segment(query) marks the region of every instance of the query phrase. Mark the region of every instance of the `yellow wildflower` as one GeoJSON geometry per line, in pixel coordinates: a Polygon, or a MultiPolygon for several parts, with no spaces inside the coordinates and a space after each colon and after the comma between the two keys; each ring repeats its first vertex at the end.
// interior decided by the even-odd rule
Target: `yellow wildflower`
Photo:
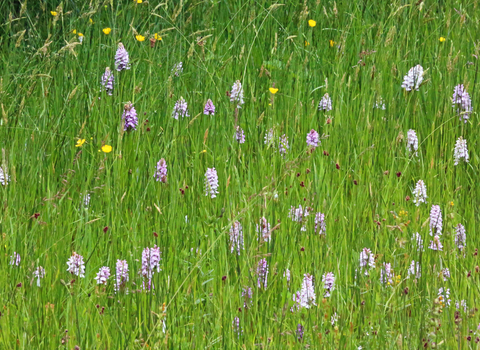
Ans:
{"type": "Polygon", "coordinates": [[[55,11],[51,11],[51,15],[55,17],[56,16],[59,14],[55,11]]]}
{"type": "Polygon", "coordinates": [[[269,87],[269,91],[273,94],[276,94],[277,93],[279,89],[277,88],[271,87],[270,89],[269,87]]]}
{"type": "Polygon", "coordinates": [[[155,32],[154,37],[155,39],[161,41],[162,39],[162,37],[156,33],[155,32]]]}
{"type": "Polygon", "coordinates": [[[452,201],[451,200],[450,204],[453,208],[454,205],[454,202],[452,201]]]}
{"type": "Polygon", "coordinates": [[[205,149],[200,152],[201,153],[206,153],[207,151],[205,149]]]}
{"type": "Polygon", "coordinates": [[[306,46],[310,45],[308,41],[305,41],[305,46],[306,46]]]}
{"type": "Polygon", "coordinates": [[[112,150],[112,146],[108,145],[103,145],[105,146],[102,146],[101,150],[105,153],[110,153],[112,150]]]}
{"type": "Polygon", "coordinates": [[[310,27],[315,27],[316,25],[316,21],[312,20],[309,20],[308,23],[310,27]]]}
{"type": "Polygon", "coordinates": [[[333,47],[335,43],[333,40],[329,40],[329,43],[330,47],[333,47]]]}
{"type": "Polygon", "coordinates": [[[145,39],[145,37],[141,35],[137,35],[135,36],[137,41],[143,42],[145,39]]]}
{"type": "Polygon", "coordinates": [[[74,146],[76,147],[80,147],[87,141],[84,139],[80,139],[76,142],[78,143],[74,146]]]}
{"type": "Polygon", "coordinates": [[[78,33],[79,38],[80,37],[81,37],[85,36],[81,33],[78,33]]]}
{"type": "Polygon", "coordinates": [[[110,34],[111,30],[111,28],[104,28],[103,31],[104,34],[106,35],[110,34]]]}
{"type": "Polygon", "coordinates": [[[77,34],[77,32],[75,28],[72,32],[73,34],[77,34]]]}
{"type": "Polygon", "coordinates": [[[137,5],[138,4],[140,4],[144,1],[142,0],[136,0],[137,5]]]}
{"type": "Polygon", "coordinates": [[[90,24],[93,24],[94,23],[92,19],[90,17],[89,20],[90,24]]]}
{"type": "Polygon", "coordinates": [[[445,42],[446,41],[445,37],[440,37],[439,40],[441,42],[445,42]]]}

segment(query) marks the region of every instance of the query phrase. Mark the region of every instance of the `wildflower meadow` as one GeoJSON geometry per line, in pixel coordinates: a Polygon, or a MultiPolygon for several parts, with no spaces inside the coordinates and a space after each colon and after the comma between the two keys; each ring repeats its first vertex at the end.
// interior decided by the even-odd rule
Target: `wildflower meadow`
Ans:
{"type": "Polygon", "coordinates": [[[0,250],[0,349],[424,349],[480,349],[480,239],[476,235],[476,220],[480,220],[479,182],[479,101],[480,9],[479,0],[354,0],[164,0],[18,0],[0,2],[0,250]]]}

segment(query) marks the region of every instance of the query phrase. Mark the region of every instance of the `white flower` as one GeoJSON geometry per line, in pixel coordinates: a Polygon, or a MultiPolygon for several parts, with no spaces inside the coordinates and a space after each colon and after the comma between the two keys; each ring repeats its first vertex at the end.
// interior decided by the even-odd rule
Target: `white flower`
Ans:
{"type": "Polygon", "coordinates": [[[458,163],[463,159],[467,164],[469,161],[469,157],[467,145],[467,141],[460,136],[457,140],[455,145],[454,154],[454,165],[458,165],[458,163]]]}
{"type": "Polygon", "coordinates": [[[404,76],[404,80],[401,86],[403,89],[404,87],[406,91],[410,91],[413,89],[418,90],[423,80],[423,76],[424,72],[423,68],[420,64],[416,66],[411,68],[408,73],[404,76]]]}

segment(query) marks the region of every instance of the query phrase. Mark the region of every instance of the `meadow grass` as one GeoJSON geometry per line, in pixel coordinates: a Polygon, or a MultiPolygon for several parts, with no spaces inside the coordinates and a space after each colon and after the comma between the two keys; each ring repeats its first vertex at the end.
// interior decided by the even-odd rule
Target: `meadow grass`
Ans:
{"type": "Polygon", "coordinates": [[[479,46],[478,25],[480,10],[477,1],[268,1],[264,0],[194,1],[79,1],[24,1],[24,5],[6,2],[1,5],[0,165],[11,181],[0,189],[1,262],[0,267],[0,342],[3,349],[54,349],[271,348],[368,349],[477,348],[479,318],[475,300],[480,296],[476,230],[478,215],[478,143],[476,103],[479,46]],[[153,273],[154,290],[145,290],[141,273],[143,248],[160,246],[162,271],[153,273]],[[428,250],[431,205],[440,205],[443,219],[442,251],[428,250]],[[473,112],[465,124],[452,106],[453,89],[462,83],[472,98],[473,112]],[[301,289],[304,273],[313,275],[316,304],[296,311],[292,295],[301,289]],[[425,68],[424,81],[417,92],[400,88],[405,74],[419,63],[425,68]],[[130,269],[127,290],[114,291],[116,259],[127,260],[130,269]],[[126,102],[131,101],[139,115],[137,130],[123,131],[122,114],[126,102]],[[69,274],[66,263],[75,251],[85,258],[85,278],[69,274]],[[116,72],[114,60],[118,42],[122,42],[130,56],[131,69],[116,72]],[[454,144],[461,135],[468,142],[470,161],[454,165],[454,144]],[[205,172],[215,166],[219,184],[216,199],[205,195],[205,172]],[[236,220],[243,226],[244,249],[231,252],[230,229],[236,220]],[[107,66],[114,70],[115,83],[112,97],[100,89],[101,77],[107,66]],[[365,275],[358,264],[361,250],[368,247],[375,256],[375,266],[365,275]],[[243,85],[245,104],[239,108],[226,96],[238,79],[243,85]],[[420,178],[427,186],[427,203],[415,206],[412,191],[420,178]],[[267,289],[257,287],[257,265],[264,258],[269,266],[267,289]],[[174,104],[181,96],[187,101],[190,118],[172,119],[174,104]],[[255,227],[264,216],[272,227],[270,242],[260,239],[255,227]],[[407,131],[414,128],[419,140],[418,157],[407,152],[407,131]],[[168,165],[167,184],[155,180],[156,163],[163,157],[168,165]],[[455,228],[460,222],[466,229],[466,248],[460,251],[455,244],[455,228]],[[335,289],[326,298],[321,276],[330,271],[335,275],[335,289]],[[312,208],[301,224],[288,217],[291,207],[312,208]],[[313,151],[306,144],[306,134],[313,128],[322,136],[321,144],[313,151]],[[101,266],[109,266],[112,274],[105,287],[93,280],[101,266]],[[325,213],[326,235],[315,233],[314,217],[317,212],[325,213]],[[391,263],[394,274],[390,284],[381,282],[383,263],[391,263]],[[318,111],[318,103],[327,92],[332,100],[332,111],[318,111]],[[421,263],[421,278],[408,277],[411,260],[421,263]],[[214,117],[202,114],[207,98],[217,106],[214,117]],[[279,151],[279,136],[288,136],[289,148],[283,157],[279,151]],[[240,145],[234,137],[237,124],[244,130],[246,141],[240,145]],[[418,251],[411,237],[417,232],[423,237],[424,249],[418,251]],[[438,297],[440,287],[450,291],[450,305],[438,297]],[[252,287],[252,298],[244,308],[243,288],[252,287]],[[38,288],[34,270],[44,266],[45,274],[38,288]],[[263,142],[272,127],[275,135],[272,146],[263,142]],[[10,264],[14,251],[22,257],[19,266],[10,264]],[[171,69],[181,61],[184,69],[177,77],[171,69]],[[104,144],[112,146],[110,154],[100,150],[104,144]],[[374,107],[381,97],[386,109],[374,107]],[[449,268],[450,278],[442,278],[444,268],[449,268]],[[289,282],[284,275],[287,268],[292,275],[289,282]]]}

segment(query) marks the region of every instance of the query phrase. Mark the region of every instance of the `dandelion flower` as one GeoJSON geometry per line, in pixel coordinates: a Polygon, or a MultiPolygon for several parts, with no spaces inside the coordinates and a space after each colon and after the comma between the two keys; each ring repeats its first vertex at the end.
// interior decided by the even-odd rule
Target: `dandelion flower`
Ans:
{"type": "Polygon", "coordinates": [[[319,146],[320,142],[319,137],[318,131],[317,133],[313,128],[307,135],[306,140],[307,145],[308,145],[314,148],[314,149],[319,146]]]}
{"type": "Polygon", "coordinates": [[[239,79],[233,85],[230,94],[230,102],[235,103],[237,104],[237,108],[241,108],[241,107],[244,103],[243,97],[244,98],[242,85],[239,79]]]}
{"type": "Polygon", "coordinates": [[[316,25],[316,21],[311,19],[308,21],[309,26],[311,27],[315,27],[316,25]]]}
{"type": "Polygon", "coordinates": [[[332,101],[328,93],[326,93],[322,98],[320,101],[318,106],[318,110],[322,110],[326,112],[332,110],[332,101]]]}
{"type": "Polygon", "coordinates": [[[272,94],[276,94],[277,93],[279,89],[278,88],[270,87],[269,90],[272,94]]]}
{"type": "Polygon", "coordinates": [[[130,69],[129,59],[129,55],[124,46],[121,42],[120,44],[119,42],[115,57],[115,63],[116,69],[117,71],[121,71],[125,69],[130,69]]]}
{"type": "Polygon", "coordinates": [[[33,273],[35,279],[36,277],[37,281],[37,286],[40,287],[40,280],[44,278],[45,276],[45,269],[41,266],[40,266],[36,269],[35,269],[33,273]]]}
{"type": "Polygon", "coordinates": [[[454,154],[454,165],[458,165],[461,159],[467,163],[469,162],[469,155],[467,145],[467,141],[460,136],[457,140],[455,145],[454,154]]]}
{"type": "Polygon", "coordinates": [[[101,284],[106,285],[108,280],[110,276],[110,268],[105,266],[104,266],[100,268],[95,279],[97,282],[97,284],[101,284]]]}
{"type": "MultiPolygon", "coordinates": [[[[102,76],[101,81],[101,85],[104,87],[107,94],[111,96],[113,94],[114,78],[113,72],[111,71],[109,67],[106,67],[105,72],[102,76]]],[[[103,87],[101,90],[102,91],[103,87]]]]}
{"type": "Polygon", "coordinates": [[[416,206],[420,206],[421,203],[427,203],[426,198],[427,200],[426,186],[423,181],[424,180],[419,180],[416,185],[414,190],[413,193],[414,198],[413,201],[416,206]]]}
{"type": "Polygon", "coordinates": [[[236,249],[238,255],[240,255],[240,250],[244,249],[243,230],[242,226],[240,222],[236,221],[237,222],[234,222],[230,229],[229,233],[230,239],[230,250],[232,254],[236,249]]]}
{"type": "Polygon", "coordinates": [[[328,272],[322,276],[322,281],[324,285],[325,293],[324,292],[324,297],[329,297],[332,295],[329,293],[335,289],[335,277],[333,273],[332,272],[328,272]]]}
{"type": "Polygon", "coordinates": [[[108,145],[105,145],[101,147],[101,150],[105,153],[110,153],[112,150],[112,146],[108,145]]]}
{"type": "Polygon", "coordinates": [[[118,259],[116,263],[116,269],[115,284],[114,288],[115,292],[119,291],[125,288],[126,284],[129,280],[129,269],[127,261],[118,259]]]}
{"type": "Polygon", "coordinates": [[[211,99],[208,99],[205,105],[204,110],[204,114],[207,115],[214,115],[215,113],[215,107],[211,99]]]}
{"type": "Polygon", "coordinates": [[[141,35],[136,35],[135,37],[137,41],[142,42],[145,40],[145,37],[141,35]]]}
{"type": "Polygon", "coordinates": [[[122,119],[124,123],[124,131],[126,131],[130,129],[136,130],[136,127],[138,123],[137,113],[132,103],[128,102],[124,107],[124,111],[122,115],[122,119]]]}
{"type": "Polygon", "coordinates": [[[76,144],[75,147],[80,147],[85,143],[85,139],[78,139],[76,144]]]}
{"type": "Polygon", "coordinates": [[[189,117],[187,102],[182,98],[184,97],[180,97],[180,99],[176,102],[172,113],[172,117],[178,120],[179,116],[183,117],[181,118],[188,117],[189,117]]]}
{"type": "Polygon", "coordinates": [[[413,89],[418,90],[423,80],[423,76],[424,72],[423,67],[420,65],[416,65],[418,66],[413,67],[408,71],[407,75],[404,76],[404,80],[401,86],[403,89],[404,87],[406,91],[410,91],[413,89]]]}
{"type": "Polygon", "coordinates": [[[416,156],[419,154],[417,152],[418,148],[418,139],[415,130],[411,129],[407,131],[407,151],[416,156]]]}
{"type": "Polygon", "coordinates": [[[71,273],[73,275],[77,276],[81,278],[84,278],[85,269],[85,265],[83,260],[83,256],[80,255],[73,251],[73,255],[68,259],[67,263],[68,267],[67,272],[71,273]]]}
{"type": "Polygon", "coordinates": [[[217,172],[215,168],[207,168],[207,170],[205,176],[205,194],[206,196],[210,195],[212,199],[216,197],[216,196],[219,192],[217,191],[218,187],[218,179],[217,172]]]}
{"type": "Polygon", "coordinates": [[[154,176],[156,179],[156,181],[159,181],[163,183],[166,183],[167,179],[167,166],[166,162],[164,158],[163,158],[159,160],[156,167],[156,171],[154,176]]]}
{"type": "Polygon", "coordinates": [[[111,28],[105,28],[102,30],[105,35],[109,35],[111,32],[111,28]]]}

